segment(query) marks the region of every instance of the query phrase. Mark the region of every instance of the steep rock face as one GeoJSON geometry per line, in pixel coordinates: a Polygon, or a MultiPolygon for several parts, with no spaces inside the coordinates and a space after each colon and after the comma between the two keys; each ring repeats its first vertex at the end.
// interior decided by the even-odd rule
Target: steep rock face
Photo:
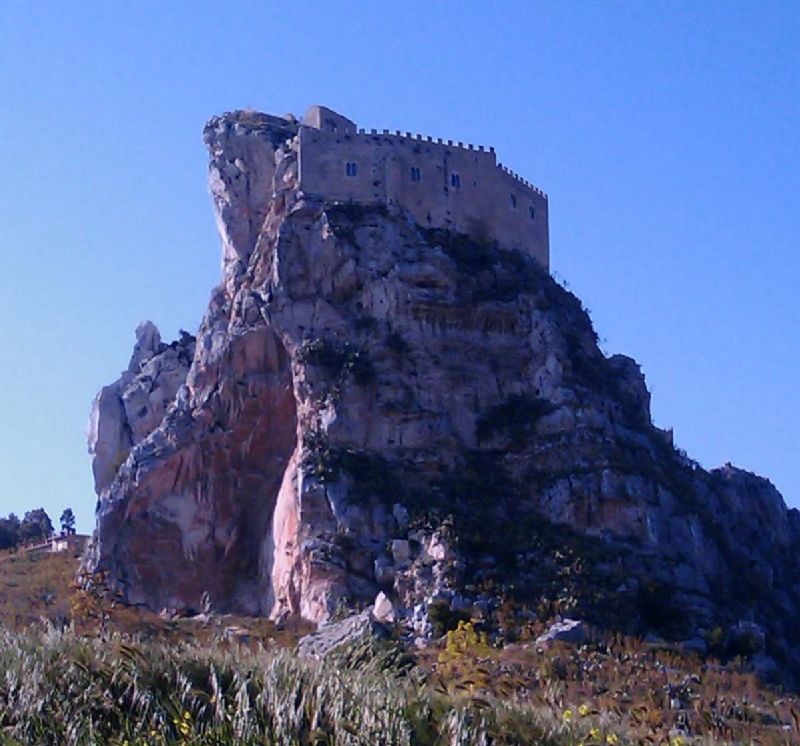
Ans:
{"type": "Polygon", "coordinates": [[[96,535],[85,560],[131,602],[160,607],[199,608],[204,593],[217,609],[326,621],[341,603],[364,607],[383,589],[393,601],[397,615],[427,634],[433,608],[466,609],[489,616],[503,598],[635,632],[653,629],[680,639],[748,618],[765,628],[768,652],[795,671],[800,572],[796,558],[800,523],[768,481],[729,467],[707,473],[672,446],[671,436],[651,425],[647,387],[636,363],[625,356],[604,357],[583,306],[527,257],[442,231],[426,230],[384,205],[335,204],[297,190],[298,157],[297,120],[239,112],[212,119],[206,127],[211,188],[223,245],[223,276],[201,324],[191,367],[163,390],[174,391],[161,420],[141,413],[142,377],[163,352],[151,333],[139,335],[139,368],[99,394],[91,437],[99,497],[96,535]]]}

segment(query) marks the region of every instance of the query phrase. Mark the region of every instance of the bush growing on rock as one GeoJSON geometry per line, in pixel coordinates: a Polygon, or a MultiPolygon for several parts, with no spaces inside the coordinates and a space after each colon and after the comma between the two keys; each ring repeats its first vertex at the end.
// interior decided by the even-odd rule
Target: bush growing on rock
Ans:
{"type": "Polygon", "coordinates": [[[502,403],[490,408],[478,418],[476,430],[476,436],[479,443],[489,440],[496,434],[506,434],[516,445],[522,445],[533,434],[533,430],[538,419],[552,411],[553,407],[552,403],[545,399],[529,394],[515,394],[510,396],[502,403]]]}

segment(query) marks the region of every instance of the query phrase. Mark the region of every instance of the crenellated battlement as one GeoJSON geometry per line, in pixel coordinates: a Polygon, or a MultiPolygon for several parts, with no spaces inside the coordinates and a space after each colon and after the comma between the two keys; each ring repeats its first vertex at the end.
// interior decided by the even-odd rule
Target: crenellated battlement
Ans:
{"type": "Polygon", "coordinates": [[[329,199],[395,205],[407,210],[420,225],[450,229],[532,254],[544,267],[549,268],[548,198],[543,191],[497,160],[494,148],[398,130],[360,128],[351,120],[325,107],[311,107],[299,127],[299,184],[302,191],[329,199]]]}
{"type": "Polygon", "coordinates": [[[379,130],[374,128],[371,129],[357,128],[357,135],[386,135],[394,137],[399,137],[443,145],[451,147],[465,148],[468,150],[476,150],[482,152],[494,152],[494,148],[481,145],[476,146],[471,143],[464,144],[462,141],[445,140],[442,138],[434,138],[430,135],[426,136],[418,133],[413,133],[408,131],[404,132],[397,130],[392,131],[388,129],[379,130]]]}
{"type": "MultiPolygon", "coordinates": [[[[364,128],[357,128],[357,134],[370,136],[381,135],[437,144],[471,151],[495,153],[495,148],[491,146],[477,145],[449,139],[435,138],[417,133],[405,132],[398,130],[391,131],[387,129],[380,130],[373,128],[368,130],[364,128]]],[[[525,186],[547,199],[547,194],[531,182],[498,161],[497,167],[511,176],[525,186]]]]}
{"type": "Polygon", "coordinates": [[[527,187],[533,190],[547,200],[548,198],[547,194],[526,179],[510,169],[503,164],[498,162],[497,167],[507,174],[527,187]]]}

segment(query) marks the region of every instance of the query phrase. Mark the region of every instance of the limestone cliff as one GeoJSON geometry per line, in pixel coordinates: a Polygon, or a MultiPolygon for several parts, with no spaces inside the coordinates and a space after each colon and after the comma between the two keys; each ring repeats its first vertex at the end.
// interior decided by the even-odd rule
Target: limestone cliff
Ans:
{"type": "Polygon", "coordinates": [[[96,490],[99,494],[110,485],[119,467],[133,448],[149,435],[161,424],[168,406],[174,401],[179,389],[185,382],[194,352],[194,337],[185,333],[180,341],[169,344],[162,343],[159,331],[152,322],[143,322],[136,330],[136,344],[127,370],[112,384],[104,387],[97,395],[93,403],[87,436],[90,453],[93,457],[93,471],[96,490]]]}
{"type": "Polygon", "coordinates": [[[392,206],[333,203],[298,190],[297,121],[238,111],[210,120],[203,134],[211,156],[210,184],[223,246],[223,272],[195,340],[164,346],[152,327],[141,328],[130,371],[97,396],[90,435],[99,500],[95,535],[84,564],[102,572],[127,601],[156,608],[198,609],[204,596],[218,610],[325,620],[341,605],[363,607],[385,590],[398,615],[421,634],[430,633],[432,609],[494,616],[503,600],[513,597],[525,614],[568,614],[627,631],[691,639],[751,621],[768,653],[788,671],[800,668],[795,650],[800,604],[800,521],[768,481],[728,466],[708,473],[673,447],[670,436],[652,425],[645,381],[633,359],[601,354],[589,319],[578,300],[552,280],[530,257],[442,230],[424,229],[392,206]]]}

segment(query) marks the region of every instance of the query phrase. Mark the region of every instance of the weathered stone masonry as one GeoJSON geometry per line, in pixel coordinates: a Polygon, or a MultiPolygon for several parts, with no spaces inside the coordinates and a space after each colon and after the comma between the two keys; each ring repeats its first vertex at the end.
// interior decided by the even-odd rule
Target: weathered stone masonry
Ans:
{"type": "Polygon", "coordinates": [[[504,247],[522,250],[534,256],[545,268],[549,267],[548,198],[543,192],[498,163],[493,149],[405,133],[359,129],[354,122],[324,107],[316,106],[310,108],[300,127],[299,185],[302,192],[323,196],[329,200],[384,203],[407,209],[419,225],[448,229],[497,242],[504,247]]]}

